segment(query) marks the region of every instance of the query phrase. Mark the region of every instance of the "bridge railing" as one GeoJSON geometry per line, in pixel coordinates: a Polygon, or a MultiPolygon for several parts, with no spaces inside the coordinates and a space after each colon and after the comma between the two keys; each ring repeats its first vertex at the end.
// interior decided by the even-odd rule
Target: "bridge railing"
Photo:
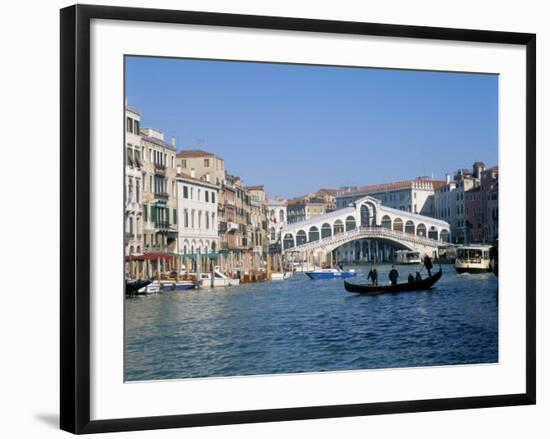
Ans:
{"type": "Polygon", "coordinates": [[[349,231],[316,240],[285,249],[285,251],[305,251],[314,249],[320,246],[337,246],[338,244],[348,242],[354,238],[387,238],[400,240],[423,246],[436,247],[441,244],[441,241],[422,236],[410,234],[404,231],[398,231],[381,227],[359,227],[349,231]]]}

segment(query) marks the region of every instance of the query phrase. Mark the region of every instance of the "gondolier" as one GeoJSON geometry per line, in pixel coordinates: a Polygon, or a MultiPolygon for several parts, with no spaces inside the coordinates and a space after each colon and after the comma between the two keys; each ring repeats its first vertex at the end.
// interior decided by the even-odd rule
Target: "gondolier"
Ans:
{"type": "Polygon", "coordinates": [[[398,271],[394,268],[396,267],[392,265],[392,269],[390,271],[388,276],[392,285],[396,285],[397,284],[397,280],[399,276],[398,271]]]}
{"type": "Polygon", "coordinates": [[[424,258],[424,265],[427,270],[429,277],[433,276],[432,275],[431,270],[433,268],[433,264],[431,258],[426,254],[424,258]]]}

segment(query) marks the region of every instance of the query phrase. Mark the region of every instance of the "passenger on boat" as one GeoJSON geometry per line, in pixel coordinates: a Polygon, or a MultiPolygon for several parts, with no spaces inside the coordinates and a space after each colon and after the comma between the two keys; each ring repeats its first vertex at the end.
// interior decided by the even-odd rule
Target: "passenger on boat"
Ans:
{"type": "Polygon", "coordinates": [[[394,268],[396,267],[392,265],[392,269],[390,270],[389,275],[388,275],[392,285],[396,285],[397,284],[397,280],[399,276],[398,271],[394,268]]]}
{"type": "Polygon", "coordinates": [[[413,273],[409,273],[408,278],[408,282],[409,284],[413,284],[415,281],[415,279],[413,275],[411,274],[413,273]]]}
{"type": "Polygon", "coordinates": [[[416,274],[415,280],[418,281],[422,281],[422,278],[419,271],[417,271],[416,274]]]}
{"type": "Polygon", "coordinates": [[[373,285],[378,285],[378,274],[376,268],[375,269],[372,265],[371,269],[368,274],[367,280],[371,279],[373,285]]]}
{"type": "Polygon", "coordinates": [[[427,255],[425,255],[424,260],[424,265],[427,270],[429,277],[432,277],[431,270],[433,267],[432,261],[430,257],[427,255]]]}

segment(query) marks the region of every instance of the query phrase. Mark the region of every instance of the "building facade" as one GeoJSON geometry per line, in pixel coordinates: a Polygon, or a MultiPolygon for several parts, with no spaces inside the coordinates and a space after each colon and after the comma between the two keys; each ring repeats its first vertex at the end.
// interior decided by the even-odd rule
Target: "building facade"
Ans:
{"type": "Polygon", "coordinates": [[[179,173],[176,179],[177,191],[177,216],[179,220],[177,224],[178,237],[177,248],[178,253],[204,253],[215,252],[219,250],[218,224],[218,199],[219,187],[214,184],[199,180],[185,173],[179,173]]]}
{"type": "Polygon", "coordinates": [[[250,201],[250,216],[249,237],[250,245],[254,252],[261,254],[265,254],[268,250],[268,237],[267,214],[267,195],[263,185],[259,185],[255,186],[247,186],[244,188],[248,193],[250,201]]]}
{"type": "Polygon", "coordinates": [[[176,179],[176,151],[175,138],[170,145],[164,141],[164,136],[161,131],[150,128],[143,128],[141,134],[142,154],[144,158],[143,222],[144,248],[146,252],[176,253],[177,247],[178,218],[177,214],[176,179]]]}
{"type": "Polygon", "coordinates": [[[225,179],[225,165],[223,159],[210,152],[198,149],[193,149],[189,150],[183,150],[177,153],[177,161],[176,165],[181,167],[181,170],[189,175],[193,173],[198,179],[215,184],[219,187],[221,187],[225,179]]]}
{"type": "Polygon", "coordinates": [[[267,205],[268,225],[268,237],[270,245],[280,242],[281,238],[280,234],[282,229],[287,222],[287,200],[274,199],[268,201],[267,205]]]}
{"type": "Polygon", "coordinates": [[[327,212],[325,203],[321,202],[295,201],[289,201],[287,208],[287,217],[288,223],[294,223],[311,219],[312,217],[325,214],[327,212]]]}
{"type": "Polygon", "coordinates": [[[360,187],[346,188],[338,191],[336,195],[336,208],[339,209],[347,207],[355,201],[367,195],[371,196],[381,201],[384,206],[408,212],[429,216],[434,216],[434,196],[435,190],[445,184],[445,181],[433,179],[426,177],[419,177],[415,179],[360,187]]]}
{"type": "Polygon", "coordinates": [[[125,140],[126,144],[125,165],[125,207],[124,211],[125,231],[124,239],[125,245],[125,255],[139,255],[143,253],[143,216],[142,207],[143,185],[143,162],[140,129],[140,124],[141,114],[136,110],[126,107],[125,113],[126,119],[125,140]]]}

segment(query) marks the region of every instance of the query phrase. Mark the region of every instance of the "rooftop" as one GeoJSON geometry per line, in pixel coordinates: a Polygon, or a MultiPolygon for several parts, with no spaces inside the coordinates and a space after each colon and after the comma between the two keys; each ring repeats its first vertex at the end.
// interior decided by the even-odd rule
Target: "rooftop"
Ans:
{"type": "Polygon", "coordinates": [[[170,149],[175,151],[175,147],[165,142],[164,141],[154,137],[150,137],[143,134],[143,131],[142,134],[142,140],[170,149]]]}
{"type": "Polygon", "coordinates": [[[374,193],[409,188],[416,185],[424,186],[422,185],[431,186],[434,190],[446,184],[444,180],[440,180],[428,178],[418,178],[414,179],[404,180],[400,181],[370,185],[342,190],[337,191],[337,195],[341,196],[374,193]]]}
{"type": "Polygon", "coordinates": [[[210,157],[214,157],[219,159],[224,160],[217,156],[213,153],[203,150],[199,149],[190,149],[188,150],[182,150],[177,153],[177,157],[180,158],[193,158],[210,157]]]}

